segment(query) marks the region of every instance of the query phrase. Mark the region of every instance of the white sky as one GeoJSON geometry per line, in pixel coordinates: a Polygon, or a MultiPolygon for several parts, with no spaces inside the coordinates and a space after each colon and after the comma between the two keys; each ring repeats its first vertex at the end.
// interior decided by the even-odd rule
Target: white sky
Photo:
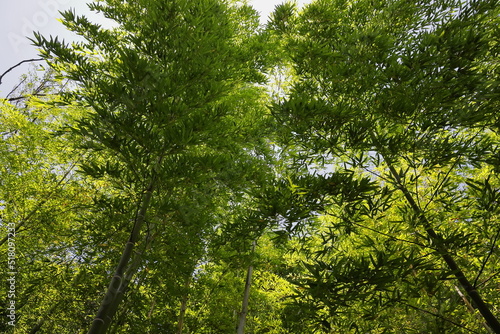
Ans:
{"type": "MultiPolygon", "coordinates": [[[[38,31],[45,36],[59,36],[66,40],[71,38],[71,35],[66,31],[64,26],[56,20],[60,16],[59,11],[63,11],[73,7],[78,14],[89,14],[86,5],[86,1],[78,0],[1,0],[0,7],[0,75],[4,73],[7,69],[21,61],[26,59],[37,58],[37,54],[36,50],[24,36],[33,36],[32,31],[38,31]]],[[[0,86],[0,97],[4,97],[18,81],[19,76],[27,71],[29,65],[25,64],[10,72],[3,78],[3,82],[0,86]]],[[[273,10],[276,5],[285,1],[283,0],[249,0],[249,3],[261,14],[261,22],[265,22],[268,16],[273,10]]],[[[299,6],[312,0],[297,0],[299,6]]]]}

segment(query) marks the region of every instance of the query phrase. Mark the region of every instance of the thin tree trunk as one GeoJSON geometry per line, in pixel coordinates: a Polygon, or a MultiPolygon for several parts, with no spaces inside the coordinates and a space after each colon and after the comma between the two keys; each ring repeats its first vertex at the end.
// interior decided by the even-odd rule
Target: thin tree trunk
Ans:
{"type": "Polygon", "coordinates": [[[184,286],[185,292],[182,298],[179,317],[178,321],[177,330],[177,334],[182,334],[184,322],[185,315],[187,307],[188,300],[189,298],[189,290],[188,292],[191,277],[187,277],[189,278],[186,278],[184,286]]]}
{"type": "Polygon", "coordinates": [[[133,265],[128,268],[132,270],[127,270],[127,264],[131,258],[135,245],[139,239],[141,228],[145,221],[146,214],[151,200],[154,189],[154,178],[152,178],[148,187],[143,195],[139,209],[128,241],[125,246],[124,250],[121,257],[106,293],[102,301],[99,309],[87,334],[104,334],[108,329],[112,319],[116,312],[119,304],[123,297],[123,295],[128,284],[126,280],[127,276],[133,276],[137,266],[133,265]],[[128,274],[125,277],[126,269],[128,274]]]}
{"type": "Polygon", "coordinates": [[[474,306],[481,314],[491,329],[496,333],[500,334],[500,323],[490,310],[487,305],[471,282],[467,278],[448,250],[444,245],[442,236],[438,235],[436,231],[432,228],[430,223],[424,213],[416,202],[411,194],[405,186],[396,170],[388,160],[384,157],[393,179],[394,179],[398,187],[403,194],[413,211],[417,214],[425,229],[427,234],[433,242],[439,254],[445,262],[468,296],[471,299],[474,306]]]}
{"type": "Polygon", "coordinates": [[[477,317],[478,319],[483,325],[489,333],[494,333],[488,325],[481,316],[480,314],[476,313],[474,308],[473,306],[465,296],[462,292],[458,286],[455,286],[455,289],[458,294],[466,306],[470,313],[477,317]]]}
{"type": "MultiPolygon", "coordinates": [[[[248,312],[248,308],[250,292],[252,277],[253,270],[253,266],[254,265],[250,264],[247,271],[244,293],[242,304],[242,309],[239,315],[237,331],[237,334],[244,334],[245,329],[246,317],[248,312]]],[[[253,241],[252,250],[254,253],[256,241],[253,241]]]]}

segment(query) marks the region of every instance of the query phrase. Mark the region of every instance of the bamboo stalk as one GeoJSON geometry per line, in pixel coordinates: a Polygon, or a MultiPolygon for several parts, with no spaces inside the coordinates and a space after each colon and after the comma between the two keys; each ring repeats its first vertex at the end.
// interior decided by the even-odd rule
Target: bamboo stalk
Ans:
{"type": "MultiPolygon", "coordinates": [[[[99,309],[87,334],[101,334],[106,333],[111,321],[117,310],[119,304],[123,298],[123,294],[127,286],[126,276],[125,277],[127,265],[132,256],[133,249],[139,238],[141,228],[145,221],[146,214],[154,191],[154,178],[153,178],[143,195],[139,211],[135,219],[133,227],[128,241],[125,246],[124,250],[109,285],[106,293],[102,301],[99,309]]],[[[133,275],[133,264],[127,274],[127,276],[133,275]]]]}
{"type": "MultiPolygon", "coordinates": [[[[239,315],[237,331],[237,334],[244,334],[245,329],[246,317],[248,313],[248,308],[250,292],[253,270],[253,266],[254,265],[250,264],[247,270],[246,280],[245,284],[244,293],[242,304],[242,310],[239,315]]],[[[255,250],[256,243],[254,239],[252,246],[252,254],[255,250]]]]}
{"type": "Polygon", "coordinates": [[[416,202],[410,192],[404,185],[399,175],[396,170],[388,159],[382,155],[387,164],[392,177],[412,209],[418,216],[425,229],[426,233],[435,244],[438,252],[462,287],[465,291],[468,297],[471,299],[474,306],[481,314],[492,331],[500,334],[500,323],[490,310],[485,302],[482,298],[479,293],[467,278],[464,273],[443,243],[443,239],[432,227],[425,214],[416,202]]]}

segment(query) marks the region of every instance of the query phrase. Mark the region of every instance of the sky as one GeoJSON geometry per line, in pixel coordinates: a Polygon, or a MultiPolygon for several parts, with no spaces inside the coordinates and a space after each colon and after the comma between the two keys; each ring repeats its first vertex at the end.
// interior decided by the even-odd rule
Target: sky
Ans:
{"type": "MultiPolygon", "coordinates": [[[[0,76],[8,69],[23,60],[37,58],[37,52],[26,36],[33,37],[33,31],[37,31],[46,36],[56,36],[71,41],[71,35],[57,19],[60,17],[59,11],[63,11],[72,8],[79,14],[86,14],[93,21],[102,19],[87,10],[86,1],[78,0],[19,0],[15,1],[1,0],[0,11],[0,76]]],[[[4,97],[18,81],[19,77],[28,70],[29,64],[24,64],[5,75],[0,86],[0,97],[4,97]]],[[[263,24],[276,5],[282,3],[284,0],[249,0],[249,3],[261,14],[261,21],[263,24]]],[[[299,5],[310,2],[310,0],[297,0],[299,5]]]]}

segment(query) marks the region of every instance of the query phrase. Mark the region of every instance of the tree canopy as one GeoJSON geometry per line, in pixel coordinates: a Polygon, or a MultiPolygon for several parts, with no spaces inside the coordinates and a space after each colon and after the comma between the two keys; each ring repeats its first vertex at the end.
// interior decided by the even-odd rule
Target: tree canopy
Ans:
{"type": "Polygon", "coordinates": [[[47,65],[21,79],[19,86],[0,102],[0,174],[0,257],[6,282],[4,316],[0,329],[8,333],[460,333],[500,333],[500,260],[499,97],[500,7],[497,1],[316,0],[300,9],[290,1],[277,6],[265,25],[259,25],[259,14],[242,0],[103,0],[90,3],[88,8],[115,22],[107,29],[72,11],[61,13],[64,26],[81,37],[72,43],[34,33],[32,40],[47,65]]]}

